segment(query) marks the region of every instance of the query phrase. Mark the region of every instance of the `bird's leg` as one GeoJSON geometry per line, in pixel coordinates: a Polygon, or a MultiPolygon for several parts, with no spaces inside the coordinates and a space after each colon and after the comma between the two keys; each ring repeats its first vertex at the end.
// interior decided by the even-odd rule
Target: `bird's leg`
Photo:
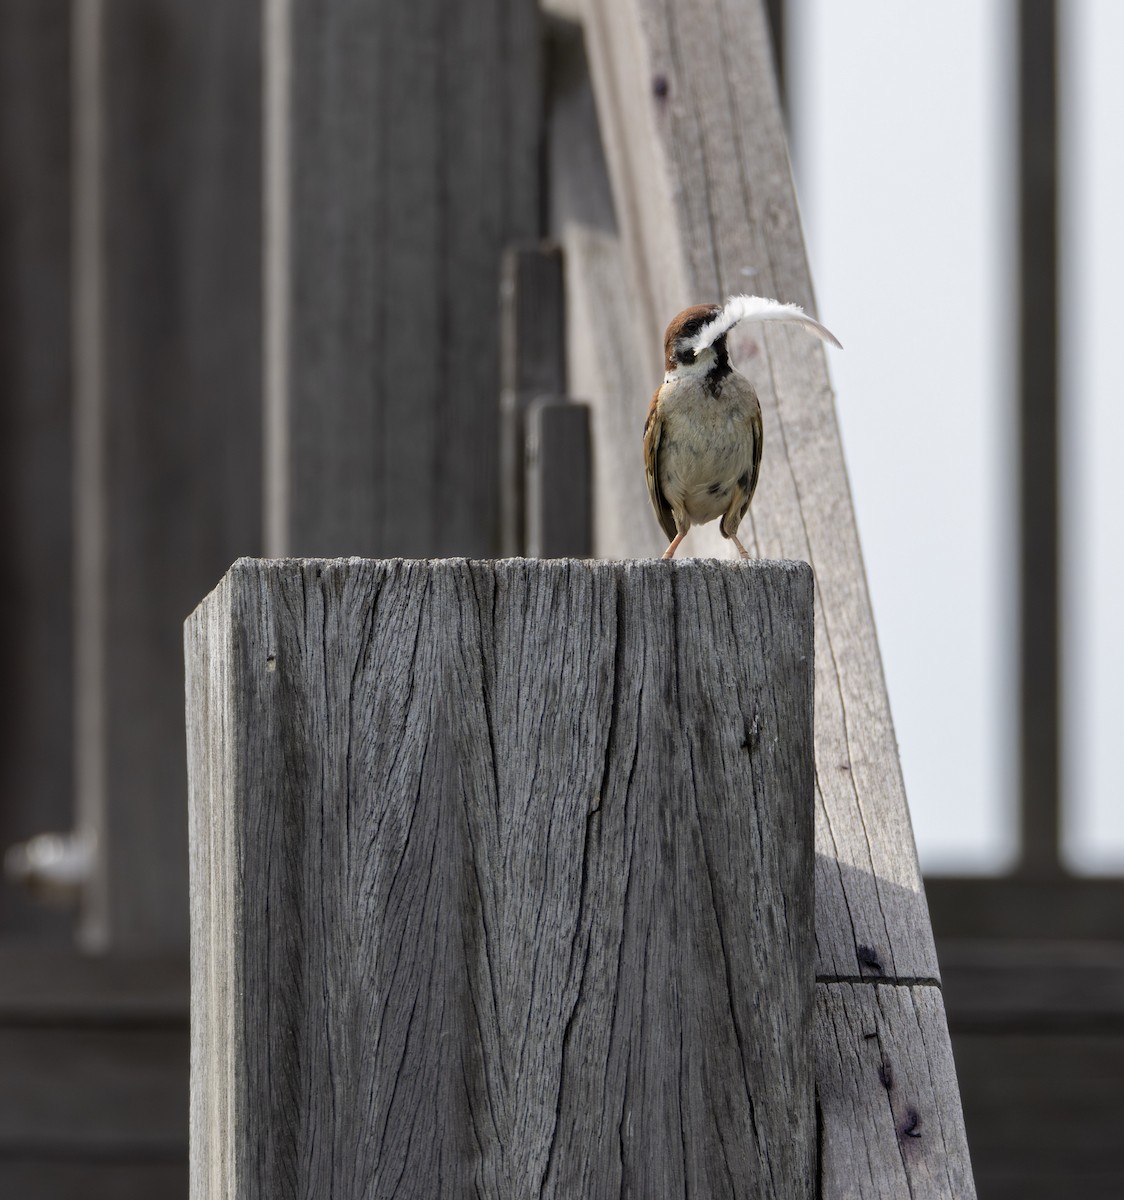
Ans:
{"type": "Polygon", "coordinates": [[[680,545],[686,534],[687,530],[681,530],[671,542],[662,556],[663,559],[671,559],[674,555],[676,550],[680,545]]]}
{"type": "Polygon", "coordinates": [[[749,553],[739,539],[736,534],[731,534],[730,536],[738,551],[741,559],[749,559],[750,557],[749,553]]]}

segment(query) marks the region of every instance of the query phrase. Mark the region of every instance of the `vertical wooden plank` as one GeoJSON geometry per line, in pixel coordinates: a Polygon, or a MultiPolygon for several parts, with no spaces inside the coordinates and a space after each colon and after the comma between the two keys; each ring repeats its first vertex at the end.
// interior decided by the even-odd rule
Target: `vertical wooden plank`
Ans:
{"type": "Polygon", "coordinates": [[[498,287],[502,247],[539,233],[540,59],[538,13],[534,0],[485,0],[467,7],[426,0],[405,7],[380,0],[268,0],[270,177],[286,191],[270,205],[270,421],[285,425],[269,433],[268,493],[285,515],[270,518],[270,553],[490,554],[499,548],[498,287]]]}
{"type": "Polygon", "coordinates": [[[594,553],[600,557],[660,557],[667,542],[652,516],[643,471],[641,439],[647,404],[652,390],[650,370],[646,370],[638,313],[630,300],[629,275],[619,241],[613,234],[574,223],[566,225],[563,238],[567,267],[568,374],[574,394],[589,398],[593,446],[594,553]]]}
{"type": "Polygon", "coordinates": [[[783,108],[787,110],[786,65],[786,0],[764,0],[773,50],[773,64],[779,100],[783,108]]]}
{"type": "MultiPolygon", "coordinates": [[[[105,116],[103,0],[90,0],[72,7],[73,168],[74,387],[73,500],[74,644],[75,820],[77,839],[93,847],[106,830],[106,707],[103,694],[106,672],[106,588],[105,437],[104,374],[105,266],[103,154],[105,116]]],[[[104,852],[85,888],[79,936],[90,946],[108,942],[107,870],[104,852]]]]}
{"type": "Polygon", "coordinates": [[[500,291],[501,405],[500,447],[502,552],[506,556],[524,554],[527,501],[525,481],[526,410],[535,399],[566,394],[563,267],[561,248],[552,243],[540,243],[530,246],[508,247],[503,257],[500,291]]]}
{"type": "Polygon", "coordinates": [[[811,573],[796,564],[350,561],[239,562],[187,624],[192,783],[195,998],[193,1193],[243,1196],[515,1196],[812,1196],[814,1128],[810,1062],[812,979],[811,573]]]}
{"type": "Polygon", "coordinates": [[[527,556],[544,558],[589,557],[592,553],[592,485],[590,423],[589,409],[586,405],[567,401],[538,400],[527,411],[526,452],[527,556]]]}
{"type": "Polygon", "coordinates": [[[85,731],[78,765],[84,826],[97,840],[100,870],[84,914],[83,935],[89,945],[136,949],[186,944],[188,932],[184,757],[180,700],[180,621],[203,586],[233,558],[260,545],[261,334],[260,311],[260,63],[258,14],[253,7],[212,0],[116,0],[78,5],[86,70],[83,101],[94,113],[82,158],[79,264],[86,377],[79,397],[83,466],[78,504],[89,528],[78,607],[78,633],[84,665],[79,718],[85,731]]]}
{"type": "Polygon", "coordinates": [[[1019,668],[1021,872],[1037,876],[1059,874],[1061,746],[1060,705],[1060,551],[1058,417],[1058,264],[1057,16],[1054,0],[1020,0],[1018,7],[1020,394],[1019,441],[1020,609],[1019,668]]]}
{"type": "MultiPolygon", "coordinates": [[[[616,220],[584,40],[584,30],[576,12],[553,16],[547,24],[545,45],[546,65],[545,91],[546,123],[546,204],[548,233],[558,240],[568,224],[576,224],[605,232],[616,231],[616,220]]],[[[581,9],[581,0],[573,0],[574,7],[581,9]]]]}
{"type": "Polygon", "coordinates": [[[566,390],[588,407],[593,452],[590,477],[593,512],[592,552],[601,557],[659,557],[666,544],[656,523],[648,520],[649,503],[641,464],[640,437],[652,388],[650,369],[645,357],[630,266],[622,255],[581,24],[558,16],[549,25],[547,110],[548,212],[550,234],[562,244],[565,267],[566,390]]]}
{"type": "Polygon", "coordinates": [[[558,16],[549,26],[547,111],[548,211],[550,234],[562,244],[565,267],[565,343],[567,391],[588,406],[593,455],[591,469],[593,516],[592,550],[599,557],[658,556],[662,551],[657,524],[650,522],[653,536],[646,541],[648,501],[638,446],[650,390],[638,326],[634,287],[629,266],[622,255],[581,24],[558,16]],[[623,449],[632,439],[636,445],[631,464],[623,449]]]}
{"type": "MultiPolygon", "coordinates": [[[[69,829],[73,820],[71,573],[70,137],[70,6],[67,0],[1,0],[0,7],[0,316],[0,532],[5,551],[0,588],[0,656],[5,664],[6,715],[0,726],[0,848],[45,831],[69,829]]],[[[39,908],[10,887],[0,888],[0,931],[63,937],[69,934],[69,918],[39,908]]]]}

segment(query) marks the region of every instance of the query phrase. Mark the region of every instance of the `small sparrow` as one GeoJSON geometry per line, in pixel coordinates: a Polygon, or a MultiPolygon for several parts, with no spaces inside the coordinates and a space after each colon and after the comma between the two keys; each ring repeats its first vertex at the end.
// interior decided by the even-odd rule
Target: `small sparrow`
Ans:
{"type": "Polygon", "coordinates": [[[736,534],[756,489],[761,463],[763,442],[761,408],[752,383],[730,365],[726,338],[731,328],[740,321],[779,321],[796,323],[833,345],[842,348],[834,335],[797,306],[759,297],[742,295],[731,297],[724,305],[706,304],[686,308],[671,321],[665,335],[665,377],[650,402],[643,442],[647,486],[655,513],[670,542],[662,558],[671,559],[691,526],[705,524],[721,516],[720,533],[733,541],[742,559],[750,556],[736,534]]]}

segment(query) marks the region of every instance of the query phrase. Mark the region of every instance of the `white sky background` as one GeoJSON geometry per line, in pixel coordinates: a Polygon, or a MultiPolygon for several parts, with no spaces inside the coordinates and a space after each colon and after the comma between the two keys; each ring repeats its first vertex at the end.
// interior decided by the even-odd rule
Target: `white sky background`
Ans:
{"type": "MultiPolygon", "coordinates": [[[[1016,855],[1015,778],[1014,272],[1015,254],[1014,4],[1009,0],[946,0],[940,5],[906,5],[890,0],[788,0],[788,57],[795,168],[821,317],[847,347],[831,357],[843,438],[922,867],[935,874],[1004,871],[1016,855]]],[[[1124,326],[1124,141],[1118,129],[1124,110],[1124,1],[1070,0],[1061,6],[1063,47],[1063,328],[1064,503],[1067,532],[1066,854],[1076,870],[1120,871],[1124,865],[1124,807],[1114,761],[1124,719],[1124,625],[1119,618],[1124,579],[1124,410],[1119,330],[1124,326]]]]}
{"type": "Polygon", "coordinates": [[[1066,564],[1066,629],[1072,656],[1067,681],[1067,847],[1074,866],[1093,871],[1124,873],[1124,790],[1119,769],[1119,746],[1124,729],[1124,473],[1121,462],[1124,445],[1124,338],[1124,139],[1120,133],[1124,109],[1124,4],[1119,0],[1070,0],[1061,6],[1064,59],[1063,158],[1062,231],[1070,252],[1062,261],[1063,331],[1063,392],[1066,402],[1063,448],[1064,490],[1070,539],[1066,564]]]}
{"type": "Polygon", "coordinates": [[[1013,223],[1005,214],[1013,166],[1003,0],[947,0],[939,5],[902,4],[897,0],[789,0],[787,35],[795,169],[820,315],[846,347],[831,360],[846,456],[922,867],[935,872],[1002,871],[1015,854],[1013,753],[1013,632],[1004,594],[1015,566],[1006,426],[1011,407],[1013,223]]]}

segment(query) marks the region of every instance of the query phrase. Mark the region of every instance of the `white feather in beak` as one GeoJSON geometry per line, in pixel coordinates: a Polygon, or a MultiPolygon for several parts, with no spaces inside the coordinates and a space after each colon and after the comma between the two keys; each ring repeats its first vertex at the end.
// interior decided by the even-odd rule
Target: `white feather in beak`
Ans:
{"type": "Polygon", "coordinates": [[[706,324],[688,345],[697,354],[714,343],[720,337],[741,321],[778,321],[798,324],[824,341],[842,349],[841,343],[827,328],[806,314],[800,306],[793,304],[785,304],[773,299],[747,295],[737,295],[729,298],[719,313],[706,324]]]}

